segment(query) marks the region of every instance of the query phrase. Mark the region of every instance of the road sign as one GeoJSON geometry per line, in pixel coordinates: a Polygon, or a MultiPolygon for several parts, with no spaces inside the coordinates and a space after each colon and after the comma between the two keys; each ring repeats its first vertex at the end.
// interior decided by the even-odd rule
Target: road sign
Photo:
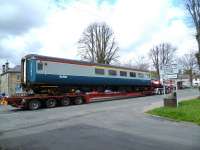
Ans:
{"type": "Polygon", "coordinates": [[[177,79],[178,78],[177,74],[167,74],[166,77],[168,79],[177,79]]]}
{"type": "Polygon", "coordinates": [[[178,69],[177,64],[169,64],[164,66],[163,65],[163,70],[164,74],[168,74],[166,75],[173,74],[177,74],[178,73],[178,69]]]}

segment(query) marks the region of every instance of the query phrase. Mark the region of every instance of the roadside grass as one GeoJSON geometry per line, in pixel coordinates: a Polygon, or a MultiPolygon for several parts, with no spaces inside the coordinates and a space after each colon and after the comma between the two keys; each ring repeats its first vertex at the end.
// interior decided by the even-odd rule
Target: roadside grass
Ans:
{"type": "Polygon", "coordinates": [[[176,121],[185,121],[194,123],[200,125],[200,99],[194,99],[190,100],[179,102],[179,104],[178,108],[166,107],[164,107],[156,108],[147,112],[148,113],[154,115],[160,116],[172,119],[176,121]]]}

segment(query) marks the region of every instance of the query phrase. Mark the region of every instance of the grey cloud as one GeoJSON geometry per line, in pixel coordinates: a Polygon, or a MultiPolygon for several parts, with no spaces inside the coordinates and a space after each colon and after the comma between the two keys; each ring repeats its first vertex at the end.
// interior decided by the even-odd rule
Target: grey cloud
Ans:
{"type": "Polygon", "coordinates": [[[1,44],[0,47],[0,70],[3,63],[4,65],[6,61],[7,63],[7,61],[13,64],[19,64],[20,60],[19,59],[18,53],[17,55],[13,50],[9,49],[6,49],[2,48],[1,44]]]}
{"type": "Polygon", "coordinates": [[[9,50],[5,50],[0,44],[0,59],[9,58],[12,54],[9,53],[9,50]]]}
{"type": "Polygon", "coordinates": [[[22,34],[28,31],[30,28],[39,26],[45,23],[45,16],[47,15],[48,5],[48,0],[3,0],[1,1],[0,2],[0,35],[7,35],[5,34],[13,35],[17,35],[22,34]]]}
{"type": "Polygon", "coordinates": [[[13,40],[16,37],[27,35],[31,29],[36,28],[45,24],[46,19],[50,11],[49,8],[50,4],[51,6],[50,0],[0,0],[0,65],[6,61],[8,61],[7,60],[13,64],[19,64],[20,62],[21,57],[29,53],[37,53],[42,46],[40,42],[41,41],[39,41],[33,37],[34,38],[29,38],[29,41],[26,40],[25,45],[26,46],[19,50],[17,50],[14,48],[9,48],[4,45],[3,42],[6,39],[10,39],[10,44],[12,45],[13,40]]]}
{"type": "Polygon", "coordinates": [[[25,47],[20,51],[17,52],[15,49],[10,49],[6,48],[6,50],[1,44],[0,42],[0,65],[1,65],[7,61],[8,61],[13,64],[19,64],[22,57],[28,54],[33,53],[38,53],[42,46],[40,42],[38,41],[34,41],[27,43],[25,47]]]}

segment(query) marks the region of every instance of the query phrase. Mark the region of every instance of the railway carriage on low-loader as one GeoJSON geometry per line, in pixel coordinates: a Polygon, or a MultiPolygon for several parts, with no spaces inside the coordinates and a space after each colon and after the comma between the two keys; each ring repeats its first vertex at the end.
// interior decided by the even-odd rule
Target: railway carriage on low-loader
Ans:
{"type": "Polygon", "coordinates": [[[82,61],[51,57],[32,54],[30,54],[21,59],[21,85],[24,92],[20,94],[7,98],[8,104],[17,107],[21,108],[34,110],[43,107],[51,108],[60,105],[66,106],[72,104],[77,104],[87,103],[99,100],[113,99],[120,98],[141,96],[148,95],[152,94],[155,86],[150,79],[150,76],[148,71],[116,66],[93,63],[82,61]]]}

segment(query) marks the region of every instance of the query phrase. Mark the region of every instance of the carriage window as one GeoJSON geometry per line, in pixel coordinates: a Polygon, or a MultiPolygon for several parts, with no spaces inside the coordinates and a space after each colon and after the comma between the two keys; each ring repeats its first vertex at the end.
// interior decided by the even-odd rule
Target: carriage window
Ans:
{"type": "Polygon", "coordinates": [[[43,62],[42,64],[41,62],[37,64],[37,69],[39,70],[43,70],[43,62]]]}
{"type": "Polygon", "coordinates": [[[136,77],[136,73],[134,72],[130,72],[130,77],[136,77]]]}
{"type": "Polygon", "coordinates": [[[127,72],[123,71],[120,71],[120,76],[127,76],[127,72]]]}
{"type": "Polygon", "coordinates": [[[140,78],[144,78],[144,74],[142,73],[138,73],[138,77],[140,78]]]}
{"type": "Polygon", "coordinates": [[[108,70],[108,74],[112,76],[116,76],[117,74],[116,70],[108,70]]]}
{"type": "Polygon", "coordinates": [[[147,73],[146,76],[146,78],[150,78],[150,73],[147,73]]]}
{"type": "Polygon", "coordinates": [[[95,74],[104,75],[105,73],[104,69],[101,69],[95,68],[95,74]]]}

